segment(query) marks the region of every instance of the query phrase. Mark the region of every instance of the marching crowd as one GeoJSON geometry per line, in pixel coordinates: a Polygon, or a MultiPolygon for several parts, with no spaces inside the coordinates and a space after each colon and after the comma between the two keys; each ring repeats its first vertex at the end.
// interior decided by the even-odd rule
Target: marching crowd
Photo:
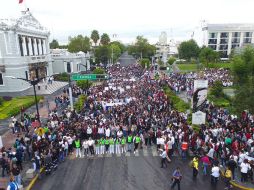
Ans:
{"type": "MultiPolygon", "coordinates": [[[[59,163],[64,161],[69,154],[75,153],[75,157],[92,156],[107,154],[122,154],[128,151],[136,152],[141,148],[153,145],[157,146],[157,150],[161,152],[161,167],[165,166],[166,160],[170,161],[173,154],[179,155],[185,160],[190,152],[195,155],[191,164],[194,179],[199,174],[199,162],[203,167],[203,175],[211,174],[211,185],[216,185],[220,172],[219,166],[229,167],[224,174],[229,177],[232,172],[232,179],[236,178],[236,172],[239,167],[241,174],[241,181],[253,180],[254,134],[254,117],[245,111],[240,118],[230,115],[227,110],[215,107],[207,102],[205,109],[208,125],[202,125],[198,133],[187,123],[187,114],[179,112],[173,109],[162,89],[163,85],[169,85],[175,89],[187,90],[192,88],[192,80],[187,79],[187,75],[174,74],[168,79],[152,80],[148,72],[144,73],[139,65],[133,64],[124,68],[118,65],[108,68],[112,79],[89,89],[83,110],[79,113],[74,110],[67,109],[60,115],[55,111],[51,111],[46,126],[30,127],[37,117],[26,117],[28,128],[24,137],[18,136],[13,148],[6,149],[2,147],[1,154],[2,176],[7,172],[12,174],[11,184],[21,184],[20,174],[24,160],[32,160],[34,169],[38,174],[41,167],[56,159],[59,163]]],[[[216,70],[210,69],[204,71],[203,76],[208,78],[210,84],[219,79],[227,82],[231,81],[226,70],[216,70]]],[[[180,168],[176,168],[172,176],[173,182],[171,187],[178,185],[179,190],[182,177],[180,168]]],[[[227,189],[230,187],[227,181],[227,189]]]]}

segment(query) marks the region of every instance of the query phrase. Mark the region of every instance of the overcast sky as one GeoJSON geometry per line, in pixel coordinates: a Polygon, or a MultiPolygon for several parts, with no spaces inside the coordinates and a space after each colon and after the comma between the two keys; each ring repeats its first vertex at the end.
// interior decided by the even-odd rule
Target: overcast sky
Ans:
{"type": "MultiPolygon", "coordinates": [[[[157,42],[161,31],[166,31],[168,35],[168,39],[172,37],[177,40],[185,40],[190,38],[193,31],[200,27],[202,19],[212,23],[254,23],[254,18],[253,14],[254,0],[24,0],[24,4],[18,4],[18,0],[0,0],[1,4],[0,9],[0,18],[16,18],[20,16],[20,11],[28,7],[32,13],[39,21],[43,25],[49,29],[51,33],[51,39],[55,38],[61,43],[67,43],[70,36],[81,34],[90,36],[91,30],[96,29],[101,33],[105,32],[109,34],[112,39],[112,34],[117,34],[117,39],[125,43],[132,43],[137,35],[143,35],[148,38],[151,43],[157,42]]],[[[195,38],[199,37],[197,32],[195,38]]]]}

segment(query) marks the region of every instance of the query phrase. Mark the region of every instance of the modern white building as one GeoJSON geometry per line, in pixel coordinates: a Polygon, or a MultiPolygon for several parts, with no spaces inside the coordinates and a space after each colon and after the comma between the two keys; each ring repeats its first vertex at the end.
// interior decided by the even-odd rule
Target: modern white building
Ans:
{"type": "Polygon", "coordinates": [[[13,79],[7,76],[13,76],[28,79],[32,79],[36,78],[36,69],[38,69],[38,73],[39,77],[45,77],[53,74],[52,68],[52,64],[49,47],[49,31],[40,24],[34,17],[29,10],[23,12],[21,17],[18,19],[1,19],[0,22],[0,92],[14,92],[26,90],[30,87],[29,83],[17,79],[13,79]]]}
{"type": "Polygon", "coordinates": [[[90,55],[88,52],[86,53],[83,52],[73,53],[68,52],[66,49],[51,49],[52,62],[52,66],[54,74],[58,73],[62,73],[66,72],[71,73],[76,73],[84,71],[89,71],[90,69],[90,55]]]}
{"type": "Polygon", "coordinates": [[[237,47],[242,47],[249,44],[253,44],[254,42],[254,24],[204,24],[202,27],[203,35],[204,39],[203,41],[205,46],[209,47],[220,53],[222,59],[227,59],[229,56],[232,50],[233,49],[237,47]]]}

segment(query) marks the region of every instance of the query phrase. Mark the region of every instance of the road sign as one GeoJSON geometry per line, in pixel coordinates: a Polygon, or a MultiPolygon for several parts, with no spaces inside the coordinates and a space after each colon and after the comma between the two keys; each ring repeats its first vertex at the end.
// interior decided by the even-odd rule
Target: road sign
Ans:
{"type": "Polygon", "coordinates": [[[77,81],[80,80],[90,80],[105,79],[103,80],[108,79],[108,76],[104,74],[75,74],[71,76],[71,80],[77,81]]]}

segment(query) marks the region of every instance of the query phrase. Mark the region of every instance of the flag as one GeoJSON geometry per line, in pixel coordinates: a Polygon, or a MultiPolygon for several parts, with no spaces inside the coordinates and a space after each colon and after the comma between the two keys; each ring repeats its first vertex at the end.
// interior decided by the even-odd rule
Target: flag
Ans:
{"type": "Polygon", "coordinates": [[[19,4],[23,3],[23,0],[19,0],[19,4]]]}

